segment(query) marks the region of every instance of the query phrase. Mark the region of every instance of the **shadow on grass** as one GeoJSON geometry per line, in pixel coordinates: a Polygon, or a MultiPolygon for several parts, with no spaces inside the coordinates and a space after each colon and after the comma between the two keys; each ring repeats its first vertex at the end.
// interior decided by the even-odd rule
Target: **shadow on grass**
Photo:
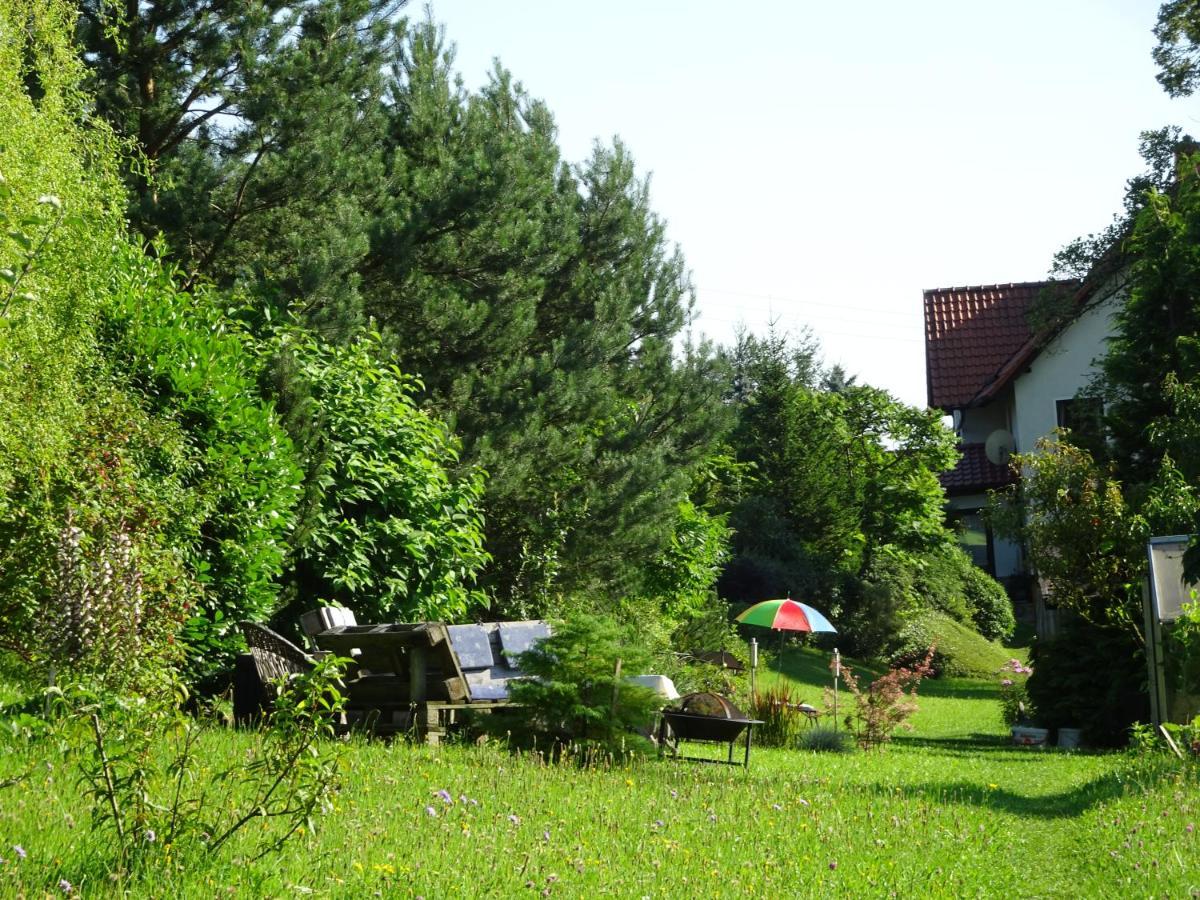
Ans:
{"type": "MultiPolygon", "coordinates": [[[[1004,765],[1023,763],[1028,764],[1043,762],[1047,755],[1061,752],[1053,749],[1020,748],[1013,745],[1006,735],[975,734],[965,738],[935,738],[894,735],[892,743],[897,747],[926,756],[938,756],[959,760],[984,758],[1004,754],[1004,765]]],[[[1082,751],[1070,751],[1076,755],[1082,751]]]]}
{"type": "Polygon", "coordinates": [[[947,680],[937,679],[925,679],[920,684],[918,691],[918,696],[937,697],[949,697],[965,699],[996,699],[998,695],[998,686],[991,683],[960,679],[947,680]]]}
{"type": "MultiPolygon", "coordinates": [[[[801,685],[819,690],[832,686],[832,674],[829,668],[831,654],[816,648],[790,648],[781,655],[775,654],[765,661],[763,667],[768,673],[786,678],[801,685]]],[[[951,697],[959,699],[994,699],[998,696],[999,684],[987,680],[945,677],[924,679],[921,683],[917,694],[933,697],[951,697]]],[[[851,668],[864,686],[889,671],[886,667],[844,658],[845,664],[851,668]]]]}
{"type": "Polygon", "coordinates": [[[1124,783],[1115,772],[1098,777],[1077,787],[1059,793],[1030,796],[1008,790],[1000,785],[994,787],[966,781],[929,782],[899,786],[875,785],[873,791],[882,796],[894,797],[898,794],[912,799],[925,800],[935,804],[952,803],[967,804],[1030,818],[1053,819],[1078,817],[1094,807],[1119,797],[1125,792],[1124,783]]]}
{"type": "Polygon", "coordinates": [[[1009,737],[1003,734],[983,733],[976,733],[963,737],[931,737],[901,733],[894,734],[892,743],[910,748],[931,749],[959,752],[965,754],[977,754],[981,752],[994,752],[998,751],[1024,753],[1031,756],[1036,756],[1037,752],[1014,747],[1009,737]]]}

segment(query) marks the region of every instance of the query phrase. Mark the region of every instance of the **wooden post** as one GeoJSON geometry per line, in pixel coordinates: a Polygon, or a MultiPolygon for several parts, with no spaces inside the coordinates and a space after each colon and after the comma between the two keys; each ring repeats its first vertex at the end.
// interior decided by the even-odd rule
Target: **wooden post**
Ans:
{"type": "Polygon", "coordinates": [[[414,645],[409,650],[410,701],[419,703],[426,700],[426,663],[427,657],[426,648],[414,645]]]}
{"type": "Polygon", "coordinates": [[[611,707],[611,714],[615,717],[618,701],[620,677],[622,666],[622,661],[619,657],[615,662],[614,678],[611,707]]]}

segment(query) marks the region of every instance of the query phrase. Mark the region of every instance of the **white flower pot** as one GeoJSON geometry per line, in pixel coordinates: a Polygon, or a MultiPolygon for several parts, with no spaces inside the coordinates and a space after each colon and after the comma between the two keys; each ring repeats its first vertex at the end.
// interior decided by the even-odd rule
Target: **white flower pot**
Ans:
{"type": "Polygon", "coordinates": [[[1045,746],[1049,733],[1047,729],[1027,726],[1013,726],[1011,730],[1012,740],[1015,745],[1022,746],[1045,746]]]}
{"type": "Polygon", "coordinates": [[[1079,747],[1081,742],[1081,730],[1077,728],[1058,728],[1057,747],[1065,749],[1074,749],[1079,747]]]}

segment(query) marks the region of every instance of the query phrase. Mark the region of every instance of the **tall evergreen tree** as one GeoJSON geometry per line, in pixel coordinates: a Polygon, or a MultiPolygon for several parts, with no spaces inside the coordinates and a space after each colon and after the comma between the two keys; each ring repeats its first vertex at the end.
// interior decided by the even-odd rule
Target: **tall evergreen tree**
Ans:
{"type": "Polygon", "coordinates": [[[627,590],[637,580],[638,563],[654,556],[669,541],[692,468],[719,434],[717,389],[707,350],[676,353],[675,340],[687,324],[692,295],[682,258],[666,239],[664,225],[650,209],[648,193],[624,147],[600,148],[580,167],[561,162],[551,114],[498,68],[482,92],[470,95],[452,73],[453,57],[435,26],[417,27],[395,73],[388,147],[390,196],[364,276],[372,314],[384,325],[401,368],[423,373],[427,401],[451,422],[463,439],[465,463],[482,465],[489,474],[486,501],[488,548],[494,560],[486,582],[501,603],[516,611],[545,605],[552,595],[602,586],[611,591],[627,590]]]}
{"type": "Polygon", "coordinates": [[[119,4],[109,0],[82,0],[80,33],[98,110],[142,155],[127,173],[133,224],[149,237],[161,233],[192,276],[249,287],[277,308],[298,304],[306,320],[336,337],[346,336],[360,317],[356,267],[367,248],[371,200],[382,175],[377,152],[383,84],[382,70],[401,29],[392,20],[401,0],[266,0],[254,3],[172,0],[119,4]]]}

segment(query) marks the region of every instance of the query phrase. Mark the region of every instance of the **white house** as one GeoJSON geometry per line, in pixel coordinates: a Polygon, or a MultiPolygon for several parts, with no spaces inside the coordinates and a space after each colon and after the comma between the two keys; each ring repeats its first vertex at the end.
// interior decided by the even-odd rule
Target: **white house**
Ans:
{"type": "MultiPolygon", "coordinates": [[[[1006,462],[1012,452],[1028,452],[1058,427],[1072,427],[1097,412],[1096,403],[1086,396],[1112,330],[1112,318],[1124,297],[1119,282],[1111,278],[1098,285],[1073,281],[1052,281],[936,289],[924,291],[924,309],[928,405],[952,416],[963,456],[957,466],[942,477],[948,500],[948,515],[961,526],[963,544],[978,564],[1003,582],[1018,606],[1034,600],[1020,546],[993,536],[980,515],[990,491],[1011,484],[1015,477],[1006,462]],[[1059,328],[1035,334],[1029,323],[1029,311],[1042,299],[1068,303],[1073,313],[1059,328]]],[[[1044,610],[1038,609],[1039,630],[1043,630],[1044,610]]]]}

